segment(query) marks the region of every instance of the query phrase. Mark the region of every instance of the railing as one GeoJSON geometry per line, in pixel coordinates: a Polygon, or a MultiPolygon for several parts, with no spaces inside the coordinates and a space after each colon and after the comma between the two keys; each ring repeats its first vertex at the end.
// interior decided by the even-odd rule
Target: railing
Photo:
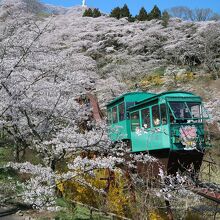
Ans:
{"type": "Polygon", "coordinates": [[[220,164],[217,163],[213,161],[207,160],[204,159],[203,162],[200,172],[200,180],[203,181],[208,181],[209,183],[214,182],[218,184],[220,184],[220,178],[218,181],[218,175],[217,171],[218,173],[220,169],[220,164]]]}

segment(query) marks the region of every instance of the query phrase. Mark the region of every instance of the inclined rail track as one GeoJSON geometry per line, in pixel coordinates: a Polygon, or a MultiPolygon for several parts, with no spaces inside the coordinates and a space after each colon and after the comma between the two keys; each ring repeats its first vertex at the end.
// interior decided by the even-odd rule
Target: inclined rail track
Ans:
{"type": "Polygon", "coordinates": [[[12,215],[20,211],[24,211],[31,210],[32,208],[31,206],[20,203],[14,203],[12,204],[8,203],[8,208],[6,204],[0,204],[0,220],[1,218],[1,217],[8,216],[12,215]]]}
{"type": "Polygon", "coordinates": [[[0,209],[0,218],[5,216],[9,216],[15,214],[18,210],[19,212],[19,208],[17,207],[12,207],[14,208],[4,209],[6,210],[0,209]]]}
{"type": "Polygon", "coordinates": [[[202,183],[198,183],[197,186],[193,186],[195,187],[190,188],[191,191],[201,196],[206,198],[219,204],[220,204],[220,186],[214,183],[208,183],[200,182],[202,183]]]}

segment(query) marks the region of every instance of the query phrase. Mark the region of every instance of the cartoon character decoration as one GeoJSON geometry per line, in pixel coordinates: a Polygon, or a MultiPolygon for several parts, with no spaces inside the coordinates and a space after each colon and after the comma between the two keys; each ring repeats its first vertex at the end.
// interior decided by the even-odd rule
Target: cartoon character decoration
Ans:
{"type": "Polygon", "coordinates": [[[190,150],[195,149],[197,140],[197,128],[194,126],[181,126],[179,130],[180,134],[180,138],[181,142],[185,147],[184,149],[186,150],[190,150]]]}

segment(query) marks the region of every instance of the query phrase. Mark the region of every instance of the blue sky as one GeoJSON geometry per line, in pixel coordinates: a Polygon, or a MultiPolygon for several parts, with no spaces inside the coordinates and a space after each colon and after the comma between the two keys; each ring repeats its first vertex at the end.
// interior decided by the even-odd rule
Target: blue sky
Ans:
{"type": "MultiPolygon", "coordinates": [[[[109,13],[114,7],[118,6],[122,6],[126,3],[128,6],[130,10],[133,15],[137,14],[140,8],[143,6],[148,10],[146,11],[150,11],[155,4],[158,5],[161,10],[167,9],[176,6],[186,6],[192,8],[210,8],[214,11],[220,13],[220,0],[86,0],[87,5],[90,7],[95,7],[100,9],[101,11],[109,13]]],[[[55,5],[66,6],[70,6],[81,5],[82,0],[60,0],[62,1],[56,0],[41,0],[41,2],[47,3],[55,5]]]]}

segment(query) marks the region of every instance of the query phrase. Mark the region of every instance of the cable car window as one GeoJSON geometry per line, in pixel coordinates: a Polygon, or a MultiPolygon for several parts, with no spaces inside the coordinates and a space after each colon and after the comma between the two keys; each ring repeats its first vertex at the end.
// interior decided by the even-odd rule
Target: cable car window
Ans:
{"type": "Polygon", "coordinates": [[[159,126],[160,124],[160,118],[159,105],[154,106],[152,107],[153,121],[153,125],[155,126],[159,126]]]}
{"type": "Polygon", "coordinates": [[[191,112],[193,118],[201,118],[201,105],[198,103],[187,103],[188,106],[191,112]]]}
{"type": "MultiPolygon", "coordinates": [[[[135,105],[135,102],[126,102],[126,112],[128,109],[129,108],[135,105]]],[[[127,111],[126,118],[126,119],[130,119],[129,111],[128,113],[127,111]]]]}
{"type": "Polygon", "coordinates": [[[117,111],[117,106],[116,106],[112,108],[112,115],[113,123],[117,123],[118,122],[117,111]]]}
{"type": "Polygon", "coordinates": [[[209,119],[209,115],[207,111],[201,103],[200,102],[200,108],[201,112],[200,112],[202,120],[203,119],[209,119]]]}
{"type": "Polygon", "coordinates": [[[145,109],[141,111],[142,121],[142,127],[146,128],[150,128],[151,127],[150,120],[150,112],[148,107],[147,109],[145,109]]]}
{"type": "Polygon", "coordinates": [[[118,106],[119,110],[119,121],[121,121],[125,119],[125,107],[124,102],[122,103],[118,106]]]}
{"type": "Polygon", "coordinates": [[[166,105],[165,104],[161,104],[160,106],[161,118],[162,125],[166,125],[167,123],[167,116],[166,105]]]}
{"type": "Polygon", "coordinates": [[[127,109],[135,105],[135,102],[126,102],[126,110],[129,110],[127,109]]]}
{"type": "Polygon", "coordinates": [[[139,112],[133,112],[135,113],[131,113],[131,131],[134,131],[132,132],[136,131],[137,128],[140,128],[140,125],[139,112]]]}
{"type": "Polygon", "coordinates": [[[189,109],[185,102],[169,102],[171,108],[174,114],[175,118],[179,119],[186,118],[191,118],[191,114],[189,109]]]}
{"type": "Polygon", "coordinates": [[[112,118],[111,109],[108,109],[107,114],[107,124],[111,124],[112,122],[112,118]]]}

